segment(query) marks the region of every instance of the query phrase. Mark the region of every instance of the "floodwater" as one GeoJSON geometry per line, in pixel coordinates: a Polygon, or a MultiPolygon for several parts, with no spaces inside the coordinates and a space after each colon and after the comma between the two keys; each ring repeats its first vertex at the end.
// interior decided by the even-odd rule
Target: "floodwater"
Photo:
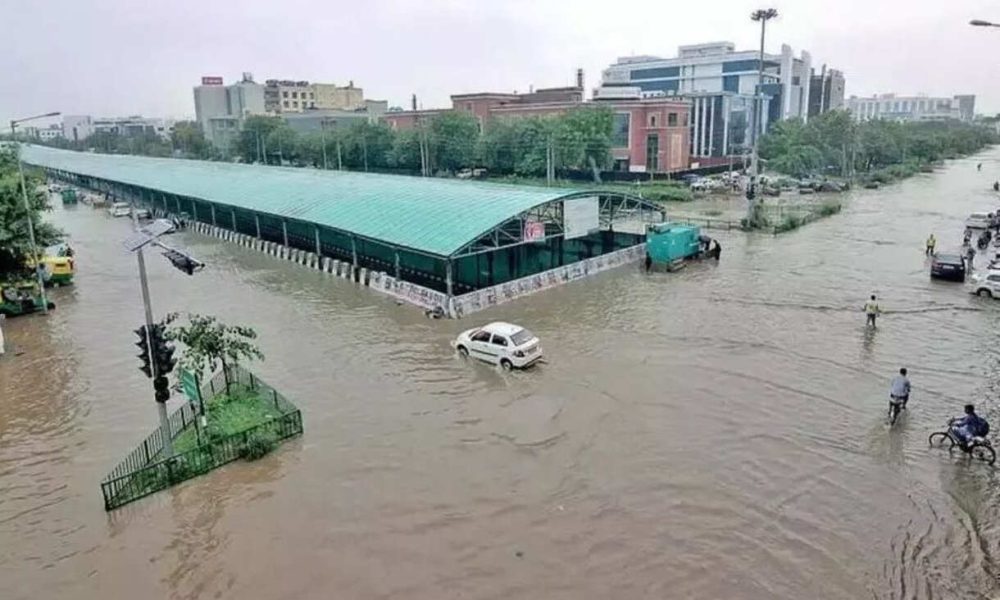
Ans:
{"type": "Polygon", "coordinates": [[[268,361],[254,368],[303,409],[306,433],[255,464],[239,462],[106,515],[98,482],[157,422],[151,390],[137,369],[132,330],[143,320],[135,264],[119,245],[130,225],[83,206],[53,213],[78,250],[78,284],[54,292],[58,307],[51,315],[8,320],[7,341],[19,353],[0,360],[0,599],[212,598],[593,599],[671,598],[982,599],[1000,593],[1000,481],[997,470],[927,448],[926,437],[972,400],[1000,427],[997,398],[999,303],[971,296],[959,285],[929,281],[922,246],[927,233],[936,232],[942,249],[960,244],[964,216],[999,204],[989,188],[1000,172],[1000,148],[882,190],[853,192],[842,213],[780,237],[725,234],[721,264],[698,264],[678,273],[645,275],[638,266],[619,269],[457,321],[430,321],[414,309],[341,281],[191,233],[172,237],[210,265],[192,278],[149,256],[154,311],[196,311],[255,326],[268,361]],[[494,318],[524,323],[540,335],[551,362],[531,372],[507,374],[454,357],[447,342],[462,329],[494,318]],[[909,366],[914,392],[907,412],[892,432],[883,425],[889,379],[900,366],[909,366]],[[874,290],[886,311],[877,331],[866,331],[860,305],[874,290]]]}

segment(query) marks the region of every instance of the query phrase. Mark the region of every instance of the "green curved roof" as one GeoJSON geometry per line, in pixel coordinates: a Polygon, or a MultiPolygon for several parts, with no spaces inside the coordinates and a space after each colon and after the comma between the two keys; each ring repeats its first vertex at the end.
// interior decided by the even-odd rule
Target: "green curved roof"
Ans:
{"type": "Polygon", "coordinates": [[[37,146],[22,146],[23,159],[27,163],[274,215],[306,221],[443,257],[449,256],[503,222],[533,207],[577,193],[579,190],[401,176],[174,159],[76,152],[37,146]]]}

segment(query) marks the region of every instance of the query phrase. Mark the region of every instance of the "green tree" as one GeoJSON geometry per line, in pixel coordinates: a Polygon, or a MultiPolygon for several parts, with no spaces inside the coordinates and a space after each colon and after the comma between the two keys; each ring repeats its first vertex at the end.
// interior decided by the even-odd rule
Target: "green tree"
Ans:
{"type": "Polygon", "coordinates": [[[300,147],[298,135],[286,122],[282,121],[268,133],[266,137],[266,145],[268,157],[267,164],[276,164],[280,165],[297,162],[300,147]]]}
{"type": "Polygon", "coordinates": [[[611,110],[605,107],[576,108],[558,118],[555,133],[555,142],[559,166],[580,169],[607,169],[611,163],[611,140],[613,117],[611,110]]]}
{"type": "Polygon", "coordinates": [[[421,167],[420,137],[422,134],[418,129],[409,129],[395,133],[392,147],[389,153],[387,162],[389,167],[393,168],[419,172],[421,167]]]}
{"type": "Polygon", "coordinates": [[[246,118],[241,128],[239,135],[232,148],[233,153],[245,162],[269,162],[265,160],[272,150],[268,144],[267,139],[270,133],[285,123],[278,117],[255,115],[246,118]]]}
{"type": "Polygon", "coordinates": [[[214,154],[211,144],[207,140],[198,123],[193,121],[182,121],[176,123],[171,134],[171,142],[174,150],[185,157],[203,159],[211,158],[214,154]]]}
{"type": "Polygon", "coordinates": [[[164,338],[184,344],[179,362],[180,366],[199,377],[210,376],[221,366],[228,375],[228,368],[239,365],[243,360],[264,360],[264,355],[253,342],[258,335],[251,327],[226,325],[213,316],[187,314],[187,324],[177,324],[178,313],[170,313],[165,320],[168,325],[164,338]]]}
{"type": "MultiPolygon", "coordinates": [[[[8,277],[16,275],[26,274],[24,264],[25,258],[30,256],[30,240],[27,217],[29,213],[25,208],[21,192],[20,177],[18,172],[16,150],[0,147],[0,277],[8,277]]],[[[42,213],[51,209],[47,194],[38,189],[44,182],[44,177],[32,170],[25,170],[25,176],[31,216],[34,229],[37,247],[41,251],[44,247],[60,242],[64,236],[62,232],[49,223],[42,220],[42,213]]]]}
{"type": "Polygon", "coordinates": [[[446,111],[435,116],[431,119],[427,133],[432,165],[435,169],[439,169],[450,172],[455,172],[461,169],[474,166],[476,162],[476,153],[479,134],[479,125],[477,119],[469,113],[456,111],[446,111]]]}
{"type": "Polygon", "coordinates": [[[371,123],[367,121],[359,121],[342,130],[338,129],[337,132],[340,137],[343,163],[346,168],[363,170],[368,169],[383,169],[389,166],[389,159],[393,146],[393,131],[385,123],[371,123]]]}

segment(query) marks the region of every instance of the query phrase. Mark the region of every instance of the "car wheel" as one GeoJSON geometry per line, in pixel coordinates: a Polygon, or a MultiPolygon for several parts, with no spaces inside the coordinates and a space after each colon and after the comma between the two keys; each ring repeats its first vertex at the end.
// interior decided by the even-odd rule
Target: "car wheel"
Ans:
{"type": "Polygon", "coordinates": [[[500,366],[506,371],[509,371],[513,369],[513,365],[511,361],[507,358],[503,358],[500,362],[500,366]]]}
{"type": "Polygon", "coordinates": [[[469,356],[469,352],[467,348],[462,345],[460,345],[456,347],[458,352],[463,358],[467,358],[469,356]]]}
{"type": "Polygon", "coordinates": [[[977,295],[983,297],[992,297],[992,292],[986,288],[982,288],[977,291],[977,295]]]}

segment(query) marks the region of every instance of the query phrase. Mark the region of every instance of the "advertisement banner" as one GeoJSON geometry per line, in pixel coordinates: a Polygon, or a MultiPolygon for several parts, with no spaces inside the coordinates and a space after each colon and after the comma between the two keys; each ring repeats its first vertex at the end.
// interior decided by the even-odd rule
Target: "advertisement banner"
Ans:
{"type": "Polygon", "coordinates": [[[525,221],[524,225],[523,240],[527,242],[544,240],[545,236],[545,230],[544,223],[537,221],[525,221]]]}
{"type": "Polygon", "coordinates": [[[563,215],[564,239],[571,239],[583,237],[600,229],[598,197],[589,197],[565,200],[563,204],[563,215]]]}
{"type": "Polygon", "coordinates": [[[211,85],[223,85],[223,78],[218,76],[202,76],[201,79],[201,84],[206,86],[211,85]]]}

